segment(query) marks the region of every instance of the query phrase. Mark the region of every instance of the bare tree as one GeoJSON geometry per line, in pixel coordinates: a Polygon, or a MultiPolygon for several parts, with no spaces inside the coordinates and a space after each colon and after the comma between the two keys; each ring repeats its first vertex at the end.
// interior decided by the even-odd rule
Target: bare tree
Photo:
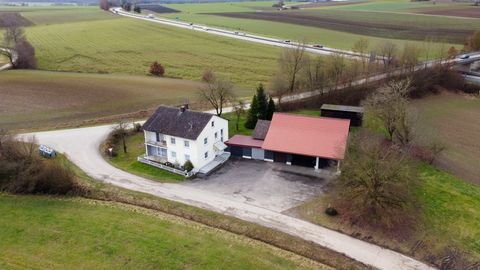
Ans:
{"type": "Polygon", "coordinates": [[[16,60],[14,66],[15,68],[26,69],[31,69],[36,68],[37,63],[35,54],[35,50],[33,46],[25,39],[17,43],[14,50],[17,55],[16,60]]]}
{"type": "Polygon", "coordinates": [[[410,73],[414,71],[416,66],[419,62],[419,60],[421,53],[421,49],[419,48],[414,44],[409,43],[405,43],[402,51],[400,61],[404,70],[410,72],[410,73]]]}
{"type": "Polygon", "coordinates": [[[269,89],[271,89],[271,94],[276,97],[277,97],[278,101],[278,107],[281,108],[282,102],[282,98],[289,93],[289,84],[286,78],[280,74],[277,73],[277,74],[273,76],[269,84],[269,89]]]}
{"type": "Polygon", "coordinates": [[[296,90],[298,86],[298,82],[297,82],[300,71],[304,68],[305,64],[306,57],[305,52],[305,48],[304,44],[300,44],[294,48],[288,48],[283,51],[278,61],[279,65],[279,73],[286,78],[288,85],[288,92],[292,93],[296,90]]]}
{"type": "Polygon", "coordinates": [[[239,99],[233,107],[233,110],[236,117],[236,131],[239,131],[239,126],[240,118],[245,112],[245,110],[246,106],[244,101],[239,99]]]}
{"type": "Polygon", "coordinates": [[[395,146],[382,143],[380,139],[364,131],[361,131],[351,138],[345,159],[342,168],[342,172],[335,189],[338,198],[336,204],[340,206],[343,217],[356,224],[376,227],[393,228],[407,220],[410,216],[410,211],[413,207],[414,197],[415,171],[411,165],[407,154],[395,146]]]}
{"type": "Polygon", "coordinates": [[[393,66],[394,66],[395,62],[395,56],[397,52],[397,48],[395,44],[393,42],[387,41],[379,45],[378,49],[378,53],[381,55],[384,67],[388,73],[393,66]]]}
{"type": "MultiPolygon", "coordinates": [[[[407,115],[408,107],[407,99],[411,84],[410,80],[404,80],[402,81],[392,81],[380,88],[366,100],[365,104],[368,112],[372,114],[380,120],[389,140],[393,141],[395,134],[401,129],[402,129],[400,137],[403,139],[404,136],[410,135],[410,123],[407,115]]],[[[401,141],[410,140],[411,136],[401,141]]]]}
{"type": "Polygon", "coordinates": [[[369,66],[367,65],[368,61],[367,55],[369,46],[369,40],[366,38],[361,38],[355,42],[352,49],[354,53],[355,52],[361,55],[362,71],[362,73],[364,73],[366,79],[368,76],[368,68],[369,66]]]}
{"type": "Polygon", "coordinates": [[[313,59],[308,57],[305,62],[305,67],[302,73],[302,80],[305,84],[305,88],[311,90],[311,91],[316,90],[323,90],[327,83],[328,83],[328,79],[325,73],[325,63],[322,57],[318,57],[313,59]]]}
{"type": "Polygon", "coordinates": [[[328,56],[327,61],[327,68],[326,72],[328,77],[332,80],[334,89],[337,90],[339,85],[339,83],[342,79],[346,66],[345,59],[344,55],[336,53],[328,56]]]}
{"type": "Polygon", "coordinates": [[[221,116],[223,112],[223,109],[227,103],[233,100],[234,96],[233,89],[233,85],[230,81],[223,79],[219,79],[214,76],[215,79],[204,83],[204,85],[199,89],[199,93],[200,99],[210,104],[215,110],[217,115],[221,116]]]}
{"type": "Polygon", "coordinates": [[[125,121],[121,120],[117,125],[115,128],[114,133],[118,136],[119,136],[122,142],[123,149],[124,153],[127,153],[127,150],[126,137],[128,133],[128,123],[125,121]]]}
{"type": "Polygon", "coordinates": [[[6,16],[5,22],[6,28],[4,34],[3,41],[0,45],[0,47],[4,47],[0,51],[0,53],[8,58],[13,68],[35,68],[36,66],[35,50],[31,44],[26,40],[25,33],[19,22],[17,17],[11,16],[6,16]]]}

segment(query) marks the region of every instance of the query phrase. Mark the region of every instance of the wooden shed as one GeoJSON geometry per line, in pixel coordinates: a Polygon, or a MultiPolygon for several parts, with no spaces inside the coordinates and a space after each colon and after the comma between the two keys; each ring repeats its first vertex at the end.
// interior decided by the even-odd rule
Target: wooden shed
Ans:
{"type": "Polygon", "coordinates": [[[353,106],[338,105],[328,104],[323,104],[321,108],[321,116],[326,117],[344,119],[350,119],[350,125],[357,127],[362,126],[364,110],[363,107],[353,106]]]}

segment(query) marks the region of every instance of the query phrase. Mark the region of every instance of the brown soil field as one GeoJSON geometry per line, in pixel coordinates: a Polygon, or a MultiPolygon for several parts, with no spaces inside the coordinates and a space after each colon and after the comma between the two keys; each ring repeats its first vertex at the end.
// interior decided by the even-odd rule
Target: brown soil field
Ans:
{"type": "Polygon", "coordinates": [[[417,13],[433,15],[450,16],[458,17],[475,18],[480,18],[480,5],[479,7],[471,6],[471,7],[459,9],[447,9],[429,10],[421,11],[417,13]]]}
{"type": "Polygon", "coordinates": [[[306,4],[292,5],[301,9],[308,8],[315,8],[329,6],[343,6],[347,5],[358,4],[366,2],[367,1],[355,1],[353,2],[314,2],[306,4]]]}
{"type": "Polygon", "coordinates": [[[12,22],[20,26],[28,26],[33,25],[33,23],[16,12],[0,12],[0,27],[4,27],[8,24],[12,22]]]}
{"type": "Polygon", "coordinates": [[[296,12],[229,12],[227,13],[215,13],[210,15],[222,16],[245,19],[262,20],[280,22],[320,28],[351,33],[354,34],[387,38],[419,40],[425,40],[426,37],[439,38],[439,40],[444,40],[448,42],[459,43],[463,43],[466,36],[472,35],[472,30],[462,29],[429,28],[419,27],[415,27],[411,25],[380,23],[352,20],[341,18],[326,18],[319,16],[310,16],[306,14],[300,14],[296,12]]]}
{"type": "MultiPolygon", "coordinates": [[[[80,126],[114,122],[120,119],[144,118],[160,104],[178,105],[188,101],[194,105],[198,100],[198,91],[200,84],[196,82],[182,80],[141,76],[84,74],[55,72],[25,71],[8,71],[0,73],[0,127],[17,130],[22,129],[43,129],[80,126]]],[[[247,94],[241,90],[236,93],[241,96],[247,94]]]]}
{"type": "Polygon", "coordinates": [[[436,161],[436,165],[469,182],[480,184],[480,97],[467,95],[453,94],[448,92],[413,101],[413,104],[418,112],[418,117],[419,125],[416,130],[418,139],[423,143],[427,143],[433,140],[438,141],[445,145],[446,149],[436,161]]]}

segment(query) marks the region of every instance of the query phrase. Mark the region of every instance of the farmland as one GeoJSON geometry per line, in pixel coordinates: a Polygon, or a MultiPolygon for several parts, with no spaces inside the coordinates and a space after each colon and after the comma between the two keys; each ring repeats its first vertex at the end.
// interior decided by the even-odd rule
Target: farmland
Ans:
{"type": "MultiPolygon", "coordinates": [[[[200,85],[194,82],[175,79],[105,74],[88,74],[57,72],[33,71],[9,71],[0,73],[0,126],[16,129],[27,128],[39,128],[73,126],[83,124],[94,124],[100,122],[107,122],[122,118],[144,118],[157,106],[161,104],[181,104],[188,98],[192,104],[197,101],[197,91],[200,85]]],[[[237,88],[236,93],[240,96],[246,96],[251,94],[249,89],[237,88]]]]}
{"type": "Polygon", "coordinates": [[[252,43],[213,36],[191,31],[117,16],[100,10],[96,7],[68,8],[56,8],[49,9],[43,8],[22,8],[19,13],[37,25],[26,28],[26,35],[36,49],[39,69],[46,70],[97,73],[112,73],[144,75],[148,73],[149,65],[156,60],[165,66],[167,77],[199,80],[204,68],[211,68],[221,75],[231,79],[234,83],[245,86],[253,86],[269,80],[275,68],[280,49],[252,43]]]}
{"type": "MultiPolygon", "coordinates": [[[[372,47],[381,42],[388,40],[400,45],[404,44],[406,39],[420,46],[427,37],[435,37],[441,42],[447,41],[461,46],[467,34],[480,25],[480,20],[426,16],[408,10],[433,6],[427,3],[403,1],[376,1],[337,5],[330,5],[293,11],[276,11],[266,2],[259,4],[252,2],[246,2],[231,4],[172,4],[167,6],[183,12],[169,15],[163,14],[162,16],[188,21],[253,33],[284,39],[303,40],[313,43],[319,43],[331,47],[346,49],[351,49],[356,40],[366,36],[370,39],[372,47]],[[412,25],[414,25],[413,29],[404,30],[412,25]],[[454,36],[445,35],[445,30],[454,36]]],[[[437,6],[458,7],[454,4],[438,4],[437,6]]]]}
{"type": "Polygon", "coordinates": [[[431,96],[427,98],[414,101],[413,106],[417,111],[419,123],[418,131],[420,140],[430,141],[435,140],[444,144],[446,148],[440,157],[437,162],[440,167],[452,173],[465,180],[478,184],[480,184],[480,169],[479,165],[480,155],[480,149],[478,141],[478,134],[480,134],[480,100],[478,97],[457,95],[449,93],[444,93],[440,95],[431,96]]]}
{"type": "Polygon", "coordinates": [[[84,199],[52,198],[37,196],[17,196],[0,194],[0,210],[2,214],[0,236],[2,240],[2,251],[0,255],[0,269],[24,269],[33,266],[37,269],[150,269],[156,268],[169,269],[307,269],[328,269],[323,266],[256,241],[205,226],[187,220],[145,209],[114,203],[107,203],[84,199]]]}

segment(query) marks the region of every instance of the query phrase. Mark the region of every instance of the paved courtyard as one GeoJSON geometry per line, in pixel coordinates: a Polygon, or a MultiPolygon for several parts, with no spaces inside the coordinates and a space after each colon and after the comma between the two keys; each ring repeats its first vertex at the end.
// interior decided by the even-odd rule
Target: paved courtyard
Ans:
{"type": "Polygon", "coordinates": [[[297,166],[288,166],[284,164],[242,159],[231,159],[219,170],[205,178],[198,178],[191,181],[184,182],[183,185],[191,186],[197,188],[228,196],[235,200],[241,201],[272,210],[280,212],[284,211],[298,205],[314,196],[322,194],[324,186],[332,177],[330,173],[320,171],[316,171],[312,168],[301,167],[297,166]]]}

